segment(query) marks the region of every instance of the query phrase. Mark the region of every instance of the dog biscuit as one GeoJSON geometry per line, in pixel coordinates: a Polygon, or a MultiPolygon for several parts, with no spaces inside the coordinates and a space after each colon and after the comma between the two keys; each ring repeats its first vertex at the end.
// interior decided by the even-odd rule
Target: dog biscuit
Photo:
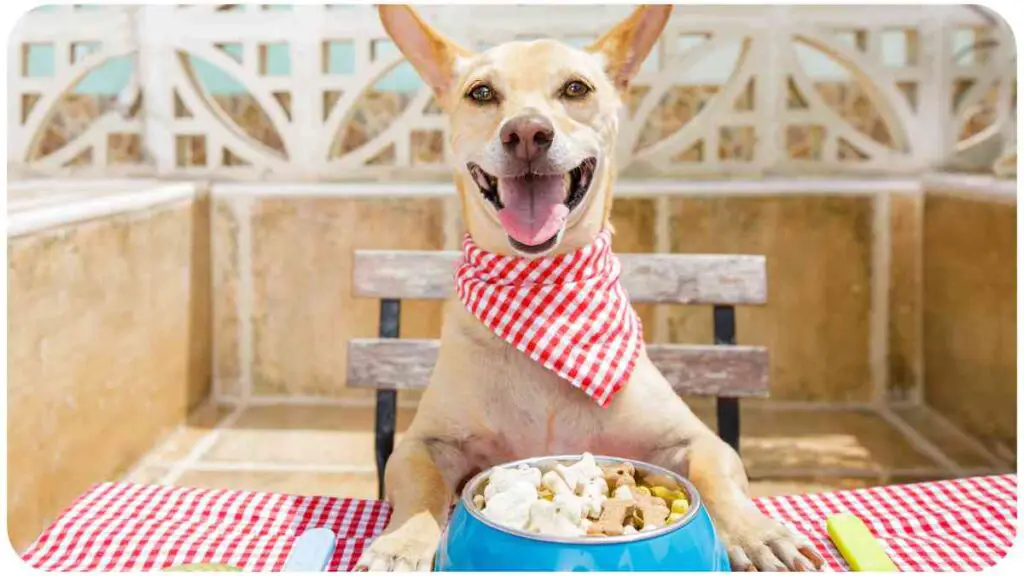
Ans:
{"type": "Polygon", "coordinates": [[[486,501],[482,513],[494,522],[511,528],[522,529],[526,526],[529,516],[530,506],[538,500],[538,494],[536,489],[526,482],[520,482],[501,492],[494,493],[490,498],[484,497],[486,501]]]}
{"type": "Polygon", "coordinates": [[[491,472],[488,478],[488,483],[484,491],[484,496],[488,501],[492,495],[499,492],[505,491],[515,484],[522,483],[526,483],[533,486],[535,489],[540,487],[541,481],[541,474],[539,469],[524,465],[514,468],[507,468],[495,467],[491,472]]]}
{"type": "Polygon", "coordinates": [[[586,533],[581,525],[582,521],[579,509],[565,503],[557,501],[550,502],[543,500],[537,500],[530,506],[527,530],[541,534],[555,536],[581,536],[586,533]]]}
{"type": "Polygon", "coordinates": [[[663,499],[655,496],[639,496],[636,500],[636,510],[642,524],[641,529],[658,528],[666,525],[666,521],[671,511],[663,499]]]}
{"type": "Polygon", "coordinates": [[[604,470],[604,476],[610,489],[614,490],[619,487],[625,485],[636,486],[635,473],[635,469],[632,464],[626,462],[615,466],[606,467],[604,470]]]}
{"type": "Polygon", "coordinates": [[[594,535],[614,536],[623,534],[626,519],[630,515],[634,508],[634,503],[631,501],[612,499],[605,502],[603,508],[600,518],[590,526],[588,533],[594,535]]]}
{"type": "Polygon", "coordinates": [[[501,525],[545,535],[604,537],[651,531],[682,520],[690,510],[689,495],[668,478],[638,473],[634,466],[627,462],[612,466],[599,466],[592,455],[585,453],[579,461],[571,465],[556,464],[543,473],[540,468],[524,465],[513,468],[494,467],[480,493],[473,495],[473,505],[491,520],[501,525]]]}

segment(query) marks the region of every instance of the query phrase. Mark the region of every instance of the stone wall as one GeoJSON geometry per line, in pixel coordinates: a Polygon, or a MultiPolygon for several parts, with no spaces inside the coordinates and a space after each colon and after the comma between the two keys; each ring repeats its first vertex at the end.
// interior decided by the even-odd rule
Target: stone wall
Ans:
{"type": "MultiPolygon", "coordinates": [[[[350,296],[351,252],[356,249],[453,249],[461,235],[453,198],[382,199],[295,194],[253,193],[243,184],[232,184],[214,196],[217,374],[220,392],[227,397],[282,395],[372,401],[372,392],[345,389],[345,342],[351,338],[377,335],[378,302],[350,296]]],[[[614,203],[615,247],[620,252],[729,253],[765,254],[768,258],[769,304],[763,307],[741,307],[738,312],[739,343],[767,345],[771,354],[772,397],[781,400],[848,402],[868,402],[883,392],[888,368],[872,369],[872,341],[887,334],[872,327],[873,285],[891,275],[889,270],[879,274],[876,240],[876,198],[870,194],[829,193],[828,187],[799,194],[750,195],[742,193],[667,197],[652,191],[648,197],[625,196],[614,203]]],[[[649,342],[712,343],[712,308],[644,305],[639,307],[649,342]]],[[[441,324],[440,302],[403,302],[402,336],[437,337],[441,324]]],[[[893,381],[893,385],[914,386],[916,382],[893,381]]]]}
{"type": "Polygon", "coordinates": [[[924,203],[923,293],[924,379],[924,400],[964,431],[978,438],[996,453],[1013,457],[1016,453],[1017,406],[1016,241],[1017,227],[1015,198],[987,196],[969,188],[946,187],[928,190],[924,203]]]}
{"type": "Polygon", "coordinates": [[[201,198],[8,238],[8,528],[15,548],[21,550],[65,507],[93,484],[119,477],[209,394],[211,357],[208,201],[201,198]]]}

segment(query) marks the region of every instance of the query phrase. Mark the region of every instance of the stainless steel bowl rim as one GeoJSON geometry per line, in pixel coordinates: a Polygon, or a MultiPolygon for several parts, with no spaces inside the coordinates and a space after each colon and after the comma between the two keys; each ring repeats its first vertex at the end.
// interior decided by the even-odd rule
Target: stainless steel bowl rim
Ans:
{"type": "MultiPolygon", "coordinates": [[[[546,536],[500,525],[485,517],[473,502],[473,495],[481,482],[488,477],[493,467],[478,473],[467,482],[462,491],[461,500],[466,511],[474,518],[495,529],[511,535],[548,543],[564,543],[578,545],[608,545],[635,542],[662,536],[684,527],[694,519],[702,506],[700,496],[693,484],[679,474],[655,465],[626,458],[593,455],[597,463],[631,463],[636,469],[665,475],[672,478],[686,491],[689,502],[689,509],[683,518],[662,528],[628,535],[604,537],[574,537],[546,536]]],[[[583,455],[566,455],[534,457],[501,464],[495,467],[512,468],[525,464],[537,466],[544,463],[555,462],[578,462],[583,455]]]]}

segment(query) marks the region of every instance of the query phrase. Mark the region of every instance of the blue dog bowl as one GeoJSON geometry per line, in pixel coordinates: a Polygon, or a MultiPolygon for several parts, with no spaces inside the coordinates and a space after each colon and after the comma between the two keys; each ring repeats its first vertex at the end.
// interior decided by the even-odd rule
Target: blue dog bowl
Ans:
{"type": "MultiPolygon", "coordinates": [[[[562,538],[543,536],[498,525],[483,516],[473,503],[473,496],[481,492],[489,471],[478,474],[466,484],[443,536],[435,562],[435,568],[442,571],[729,571],[728,558],[710,517],[693,485],[681,476],[653,465],[619,458],[595,457],[600,464],[632,463],[640,477],[649,483],[683,491],[688,495],[690,506],[686,517],[661,529],[616,537],[562,538]]],[[[557,462],[571,464],[579,460],[579,456],[557,456],[522,460],[505,465],[511,467],[526,463],[547,472],[557,462]]]]}

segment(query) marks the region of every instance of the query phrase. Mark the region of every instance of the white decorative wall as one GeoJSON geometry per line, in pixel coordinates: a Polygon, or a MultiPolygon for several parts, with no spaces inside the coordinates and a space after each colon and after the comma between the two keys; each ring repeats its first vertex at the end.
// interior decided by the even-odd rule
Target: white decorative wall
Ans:
{"type": "MultiPolygon", "coordinates": [[[[167,5],[163,6],[52,7],[27,13],[15,28],[10,43],[8,162],[14,175],[90,174],[285,180],[435,180],[447,178],[445,120],[422,85],[385,36],[372,6],[167,5]]],[[[632,90],[621,138],[624,178],[779,174],[911,174],[939,168],[986,171],[1013,149],[1016,92],[1015,49],[1011,31],[999,18],[964,6],[742,6],[722,7],[680,6],[632,90]]],[[[480,48],[519,38],[554,36],[581,46],[629,12],[630,6],[450,6],[422,6],[424,17],[465,45],[480,48]]]]}

